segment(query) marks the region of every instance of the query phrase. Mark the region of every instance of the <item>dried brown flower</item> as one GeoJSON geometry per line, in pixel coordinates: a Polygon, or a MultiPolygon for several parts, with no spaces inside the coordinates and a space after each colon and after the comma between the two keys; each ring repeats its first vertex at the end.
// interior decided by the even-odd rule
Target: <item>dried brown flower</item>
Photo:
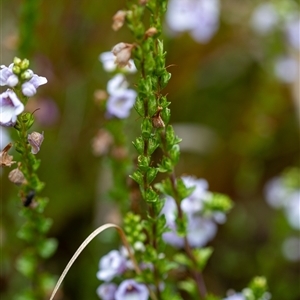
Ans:
{"type": "Polygon", "coordinates": [[[12,146],[12,143],[9,143],[8,145],[4,147],[4,148],[0,153],[0,163],[1,167],[7,166],[10,167],[16,161],[13,161],[13,156],[9,155],[8,152],[12,146]]]}
{"type": "Polygon", "coordinates": [[[131,57],[131,52],[134,46],[133,44],[130,44],[122,42],[120,43],[119,43],[113,47],[112,52],[116,57],[115,62],[119,67],[124,67],[128,65],[130,67],[131,65],[129,61],[131,57]]]}
{"type": "Polygon", "coordinates": [[[125,11],[119,10],[113,17],[113,22],[112,29],[115,31],[119,30],[124,24],[126,15],[128,13],[125,11]]]}
{"type": "Polygon", "coordinates": [[[100,129],[97,133],[97,134],[92,141],[92,147],[94,155],[99,156],[106,154],[108,151],[113,142],[113,138],[109,132],[103,129],[100,129]]]}
{"type": "Polygon", "coordinates": [[[33,133],[29,134],[27,139],[32,148],[31,149],[31,153],[36,154],[40,151],[40,147],[44,139],[44,133],[41,134],[37,132],[31,132],[33,133]]]}

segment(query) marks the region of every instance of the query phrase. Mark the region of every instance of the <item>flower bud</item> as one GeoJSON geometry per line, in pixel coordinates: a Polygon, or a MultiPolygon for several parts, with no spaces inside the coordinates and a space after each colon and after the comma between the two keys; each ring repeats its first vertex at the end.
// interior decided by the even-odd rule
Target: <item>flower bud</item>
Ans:
{"type": "Polygon", "coordinates": [[[13,61],[14,65],[17,65],[21,64],[22,60],[20,58],[16,57],[15,57],[13,61]]]}
{"type": "Polygon", "coordinates": [[[115,31],[119,30],[124,24],[126,15],[128,13],[125,11],[119,10],[113,17],[113,22],[112,29],[115,31]]]}
{"type": "Polygon", "coordinates": [[[30,64],[28,59],[23,59],[20,64],[20,68],[23,70],[24,70],[28,69],[29,65],[30,64]]]}
{"type": "Polygon", "coordinates": [[[40,147],[44,139],[43,131],[42,134],[41,134],[37,132],[32,132],[32,133],[28,135],[28,142],[31,146],[31,152],[32,154],[36,154],[40,151],[40,147]]]}
{"type": "Polygon", "coordinates": [[[10,181],[18,186],[19,186],[25,183],[26,181],[26,180],[23,174],[19,169],[19,167],[13,170],[9,173],[8,177],[10,181]]]}
{"type": "Polygon", "coordinates": [[[21,74],[21,78],[25,80],[30,80],[33,76],[34,74],[32,70],[28,69],[21,74]]]}
{"type": "Polygon", "coordinates": [[[18,65],[14,65],[12,69],[13,73],[17,75],[20,74],[21,70],[19,66],[18,65]]]}
{"type": "Polygon", "coordinates": [[[151,37],[158,33],[157,29],[154,27],[150,27],[145,33],[145,37],[151,37]]]}

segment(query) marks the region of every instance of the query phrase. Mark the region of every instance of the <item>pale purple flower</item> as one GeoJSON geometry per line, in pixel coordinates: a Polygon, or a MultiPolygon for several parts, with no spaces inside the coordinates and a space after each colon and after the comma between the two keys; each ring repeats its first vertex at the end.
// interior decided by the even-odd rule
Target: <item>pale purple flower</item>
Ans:
{"type": "Polygon", "coordinates": [[[279,15],[275,7],[272,3],[260,3],[255,9],[251,17],[251,27],[257,32],[264,35],[272,31],[279,21],[279,15]]]}
{"type": "Polygon", "coordinates": [[[287,219],[291,227],[295,229],[300,230],[300,190],[296,190],[290,195],[286,204],[285,211],[287,219]]]}
{"type": "Polygon", "coordinates": [[[0,125],[3,126],[14,126],[16,122],[17,118],[18,115],[22,113],[24,109],[24,105],[23,104],[18,98],[14,91],[8,89],[7,91],[0,94],[0,125]]]}
{"type": "Polygon", "coordinates": [[[107,102],[107,110],[109,114],[117,117],[121,119],[128,117],[131,109],[134,105],[137,94],[134,90],[128,89],[127,90],[121,91],[110,96],[107,102]]]}
{"type": "Polygon", "coordinates": [[[191,214],[196,213],[201,211],[203,207],[203,201],[207,198],[208,194],[208,184],[206,180],[202,179],[198,179],[194,177],[190,176],[183,176],[182,179],[186,187],[189,188],[193,187],[195,188],[193,192],[186,198],[182,200],[181,205],[182,210],[187,214],[191,214]]]}
{"type": "Polygon", "coordinates": [[[33,74],[32,78],[28,81],[22,84],[22,88],[21,86],[22,92],[25,96],[30,97],[34,96],[36,94],[37,90],[36,90],[39,86],[47,83],[47,79],[44,77],[33,74]]]}
{"type": "Polygon", "coordinates": [[[14,64],[11,64],[7,67],[3,65],[0,66],[0,86],[4,86],[6,85],[12,87],[16,86],[18,84],[19,80],[17,75],[13,73],[12,69],[14,64]]]}
{"type": "MultiPolygon", "coordinates": [[[[191,208],[188,207],[188,211],[187,216],[188,220],[187,227],[187,239],[189,243],[192,247],[199,247],[204,246],[208,242],[213,239],[215,235],[217,230],[217,226],[211,219],[202,217],[199,215],[195,214],[196,210],[193,209],[198,206],[197,202],[195,207],[193,202],[190,202],[191,208]]],[[[177,210],[175,200],[171,197],[167,195],[165,202],[162,212],[165,216],[166,220],[166,224],[170,230],[162,234],[165,242],[176,247],[180,248],[184,247],[184,238],[178,235],[176,230],[176,226],[177,210]]],[[[183,201],[182,200],[181,205],[182,205],[183,201]]],[[[201,182],[204,183],[205,181],[201,182]]]]}
{"type": "Polygon", "coordinates": [[[115,300],[115,293],[117,289],[117,285],[113,283],[103,283],[97,288],[96,292],[99,297],[103,300],[115,300]]]}
{"type": "Polygon", "coordinates": [[[106,255],[102,257],[99,263],[99,270],[97,273],[97,278],[100,280],[106,281],[107,282],[113,279],[115,276],[120,275],[126,270],[126,259],[121,255],[119,251],[115,250],[112,250],[106,255]]]}
{"type": "Polygon", "coordinates": [[[286,22],[285,26],[285,30],[286,36],[288,41],[291,46],[298,50],[300,50],[300,19],[299,14],[294,14],[290,16],[286,22]]]}
{"type": "Polygon", "coordinates": [[[233,294],[232,294],[222,300],[246,300],[245,296],[241,293],[235,293],[233,294]]]}
{"type": "Polygon", "coordinates": [[[107,90],[110,95],[107,102],[107,110],[108,116],[114,116],[120,118],[125,118],[129,116],[131,108],[134,106],[135,100],[137,95],[136,91],[127,88],[128,86],[128,82],[123,74],[117,74],[108,82],[107,86],[107,90]]]}
{"type": "Polygon", "coordinates": [[[127,81],[125,76],[122,74],[118,74],[108,81],[107,86],[107,92],[111,95],[112,95],[121,91],[123,91],[127,89],[129,85],[127,81]]]}
{"type": "Polygon", "coordinates": [[[149,294],[149,292],[147,288],[144,284],[139,283],[132,279],[127,279],[122,282],[119,286],[115,294],[115,300],[148,300],[149,294]]]}
{"type": "Polygon", "coordinates": [[[215,237],[217,230],[217,225],[210,219],[203,218],[199,216],[188,217],[187,238],[187,239],[191,247],[202,247],[204,246],[215,237]]]}
{"type": "Polygon", "coordinates": [[[176,33],[188,31],[194,40],[200,43],[205,43],[209,41],[215,33],[219,26],[219,22],[220,4],[219,0],[170,0],[168,6],[166,17],[166,21],[169,28],[172,32],[176,33]]]}
{"type": "Polygon", "coordinates": [[[287,56],[280,56],[275,62],[275,73],[278,79],[285,83],[292,83],[296,81],[298,76],[299,70],[299,62],[294,58],[287,56]]]}
{"type": "MultiPolygon", "coordinates": [[[[104,70],[107,72],[112,72],[116,70],[117,66],[117,65],[115,62],[116,58],[114,54],[113,53],[109,51],[110,52],[104,52],[99,55],[99,60],[102,62],[104,70]]],[[[137,70],[134,63],[132,59],[130,59],[129,62],[130,65],[128,65],[121,69],[129,73],[135,73],[137,70]]]]}
{"type": "Polygon", "coordinates": [[[284,206],[289,195],[289,191],[284,186],[282,178],[278,177],[276,177],[267,182],[267,183],[264,190],[267,203],[272,207],[275,208],[279,208],[284,207],[284,206]]]}

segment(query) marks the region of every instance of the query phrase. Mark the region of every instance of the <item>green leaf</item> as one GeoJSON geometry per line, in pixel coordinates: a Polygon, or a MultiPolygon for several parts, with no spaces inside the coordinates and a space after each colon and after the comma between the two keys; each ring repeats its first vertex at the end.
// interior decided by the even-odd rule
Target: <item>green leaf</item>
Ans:
{"type": "Polygon", "coordinates": [[[130,179],[131,178],[135,181],[141,186],[143,186],[144,182],[143,175],[140,171],[136,170],[133,174],[134,175],[129,175],[130,179]]]}
{"type": "Polygon", "coordinates": [[[45,259],[48,258],[53,255],[57,248],[58,244],[57,240],[53,238],[48,238],[39,243],[37,249],[40,256],[45,259]]]}
{"type": "Polygon", "coordinates": [[[187,188],[184,183],[182,179],[180,178],[178,178],[177,181],[177,191],[180,199],[183,199],[188,197],[195,189],[195,187],[191,187],[187,188]]]}
{"type": "Polygon", "coordinates": [[[179,254],[175,254],[173,258],[174,261],[179,264],[187,267],[190,268],[194,265],[193,264],[189,257],[187,257],[187,255],[183,253],[177,253],[179,254]]]}
{"type": "Polygon", "coordinates": [[[143,154],[144,150],[144,141],[142,137],[138,137],[134,142],[132,142],[139,155],[143,154]]]}
{"type": "Polygon", "coordinates": [[[202,271],[206,265],[208,260],[212,254],[213,252],[213,248],[211,247],[205,247],[207,248],[195,249],[194,248],[193,253],[196,260],[198,269],[202,271]]]}
{"type": "Polygon", "coordinates": [[[149,184],[156,178],[158,171],[158,169],[156,168],[149,168],[146,173],[147,183],[149,184]]]}
{"type": "Polygon", "coordinates": [[[153,187],[150,187],[145,191],[144,196],[146,201],[150,203],[153,203],[158,201],[159,200],[159,196],[157,194],[152,188],[153,187]]]}
{"type": "Polygon", "coordinates": [[[187,280],[184,280],[179,282],[178,285],[179,289],[186,291],[189,294],[193,296],[195,296],[192,298],[195,299],[197,298],[193,298],[198,296],[197,295],[197,289],[195,281],[191,279],[187,280]]]}
{"type": "Polygon", "coordinates": [[[153,128],[152,125],[151,121],[147,118],[145,118],[142,123],[141,125],[142,137],[147,140],[148,139],[151,137],[152,129],[153,128]]]}
{"type": "Polygon", "coordinates": [[[26,251],[28,252],[23,253],[23,255],[18,258],[16,262],[16,267],[18,271],[26,277],[31,278],[35,273],[37,266],[37,260],[32,252],[26,251]]]}
{"type": "Polygon", "coordinates": [[[145,113],[144,106],[144,102],[142,98],[143,97],[140,97],[138,96],[135,103],[134,107],[137,112],[140,116],[144,117],[145,113]]]}

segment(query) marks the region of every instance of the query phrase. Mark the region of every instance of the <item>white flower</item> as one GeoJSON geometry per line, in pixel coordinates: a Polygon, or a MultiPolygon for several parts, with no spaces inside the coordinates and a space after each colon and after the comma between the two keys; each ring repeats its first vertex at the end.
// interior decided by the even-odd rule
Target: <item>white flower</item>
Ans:
{"type": "Polygon", "coordinates": [[[131,89],[126,89],[115,93],[109,97],[108,101],[107,102],[107,112],[111,115],[115,116],[119,118],[125,118],[129,116],[131,108],[134,106],[135,100],[137,95],[136,91],[135,91],[131,89]]]}
{"type": "Polygon", "coordinates": [[[39,86],[47,83],[47,79],[44,77],[33,74],[32,78],[28,81],[22,84],[22,92],[25,96],[30,97],[31,97],[36,94],[37,91],[36,90],[39,86]]]}
{"type": "Polygon", "coordinates": [[[23,103],[19,100],[17,96],[13,91],[8,89],[5,93],[4,91],[0,96],[0,125],[5,126],[14,126],[16,122],[17,118],[17,116],[23,112],[24,108],[24,107],[23,103]]]}
{"type": "Polygon", "coordinates": [[[283,254],[287,260],[296,262],[300,260],[300,238],[295,236],[293,237],[286,238],[282,246],[282,250],[283,254]]]}
{"type": "Polygon", "coordinates": [[[298,50],[300,50],[300,19],[299,14],[294,14],[290,16],[286,22],[285,27],[285,31],[287,38],[288,41],[291,46],[298,50]]]}
{"type": "Polygon", "coordinates": [[[252,15],[251,20],[251,25],[253,29],[257,32],[261,34],[266,34],[273,30],[276,25],[278,24],[279,20],[279,16],[277,11],[272,3],[262,3],[256,7],[252,15]]]}
{"type": "Polygon", "coordinates": [[[18,77],[17,75],[13,73],[12,68],[13,68],[13,64],[10,64],[9,67],[7,67],[3,65],[0,66],[0,86],[9,85],[7,86],[13,87],[17,85],[19,81],[18,77]]]}
{"type": "Polygon", "coordinates": [[[99,270],[97,273],[97,277],[100,281],[101,280],[108,282],[111,281],[114,277],[121,274],[125,271],[126,267],[126,259],[121,255],[119,251],[115,250],[112,250],[106,255],[102,257],[99,263],[99,270]]]}
{"type": "Polygon", "coordinates": [[[283,56],[276,59],[275,64],[275,73],[279,80],[280,79],[282,82],[287,83],[292,83],[296,81],[297,79],[298,74],[299,70],[299,62],[295,59],[291,57],[287,56],[283,56]]]}
{"type": "Polygon", "coordinates": [[[127,89],[128,85],[125,76],[121,74],[117,74],[108,82],[107,86],[107,90],[110,95],[107,102],[107,111],[109,115],[114,116],[120,118],[125,118],[129,116],[131,108],[133,107],[137,95],[136,91],[131,89],[127,89]]]}
{"type": "Polygon", "coordinates": [[[167,12],[166,16],[166,20],[167,24],[171,31],[175,32],[181,32],[188,31],[194,39],[196,41],[202,43],[208,42],[217,30],[219,26],[219,20],[220,4],[219,0],[171,0],[169,3],[167,12]]]}
{"type": "Polygon", "coordinates": [[[224,300],[246,300],[245,296],[243,294],[239,293],[235,293],[223,299],[224,300]]]}
{"type": "Polygon", "coordinates": [[[299,230],[300,228],[300,190],[296,190],[290,195],[288,200],[286,204],[285,211],[287,218],[288,221],[291,227],[292,227],[299,230]]]}

